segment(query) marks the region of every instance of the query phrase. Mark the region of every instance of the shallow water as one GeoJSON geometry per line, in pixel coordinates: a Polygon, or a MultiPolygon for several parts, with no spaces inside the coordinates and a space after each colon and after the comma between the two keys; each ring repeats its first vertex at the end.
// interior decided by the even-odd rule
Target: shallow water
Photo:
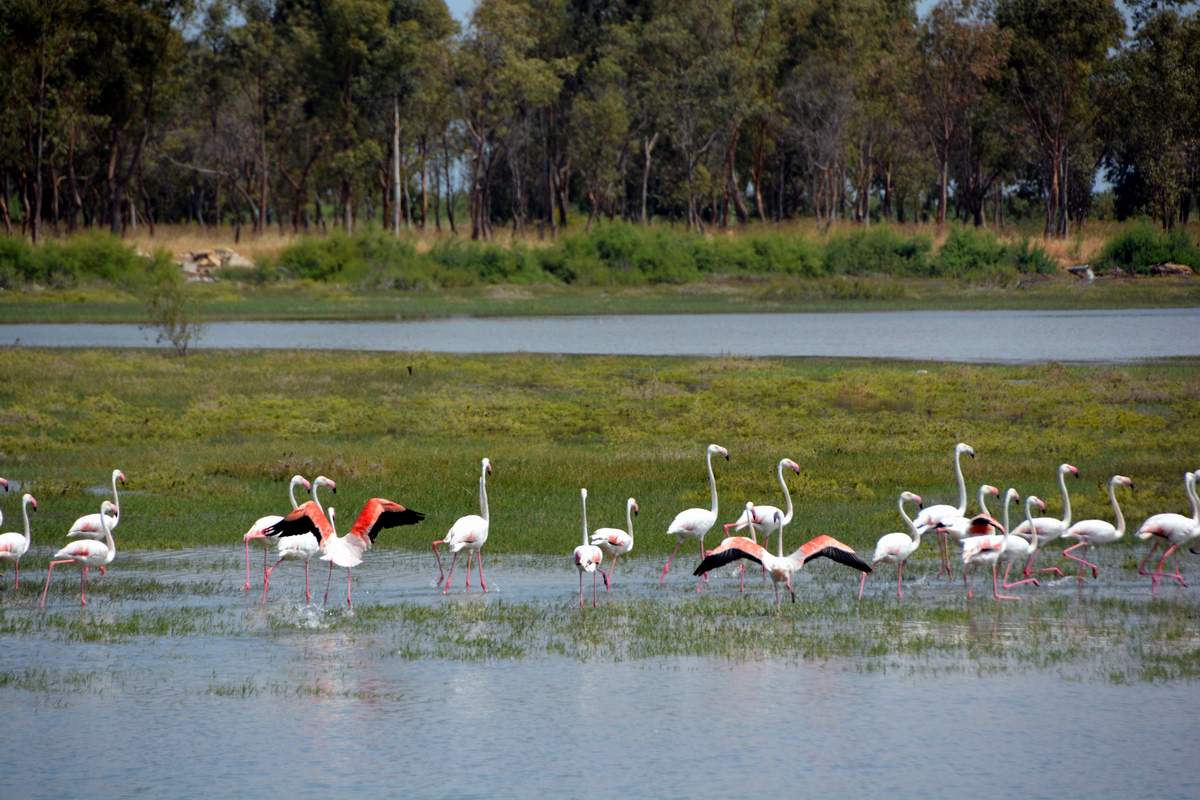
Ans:
{"type": "MultiPolygon", "coordinates": [[[[706,355],[863,357],[970,362],[1021,363],[1051,360],[1113,362],[1200,355],[1200,308],[1069,311],[917,311],[808,314],[635,315],[519,318],[466,318],[397,322],[213,322],[206,326],[196,348],[283,348],[480,353],[516,352],[637,355],[706,355]]],[[[153,331],[130,324],[0,325],[0,343],[45,347],[158,347],[153,331]]]]}
{"type": "MultiPolygon", "coordinates": [[[[857,581],[835,565],[809,566],[796,582],[800,603],[775,617],[769,587],[751,573],[746,597],[739,597],[731,569],[715,576],[699,602],[683,561],[659,590],[655,561],[629,558],[618,570],[616,590],[594,611],[575,610],[577,579],[568,559],[499,556],[484,563],[490,593],[442,597],[433,586],[429,555],[378,549],[356,573],[354,617],[339,609],[343,577],[335,574],[328,611],[302,603],[302,569],[288,564],[275,573],[269,607],[243,592],[240,552],[197,550],[173,553],[127,553],[95,587],[87,610],[75,606],[76,574],[59,576],[47,612],[36,611],[34,590],[0,591],[0,675],[14,676],[0,688],[10,760],[0,775],[0,797],[119,796],[466,797],[565,796],[960,796],[987,788],[987,797],[1195,797],[1200,791],[1193,680],[1109,681],[1102,677],[1136,662],[1143,645],[1119,638],[1131,620],[1183,619],[1177,646],[1196,647],[1197,591],[1174,588],[1152,602],[1144,582],[1105,553],[1100,581],[1077,590],[1073,580],[1056,581],[999,610],[985,597],[963,608],[960,585],[939,580],[921,563],[895,627],[894,574],[885,569],[868,583],[868,601],[857,611],[857,581]],[[796,652],[637,657],[601,644],[555,653],[556,641],[649,634],[595,630],[591,621],[646,602],[668,618],[717,611],[756,631],[790,631],[796,652]],[[917,652],[888,643],[875,654],[803,656],[804,642],[850,633],[884,639],[909,626],[964,645],[917,652]],[[462,629],[472,636],[525,643],[524,653],[507,658],[446,646],[452,657],[434,657],[446,632],[431,626],[462,629]],[[91,642],[80,631],[172,613],[177,628],[153,635],[124,628],[91,642]],[[1066,643],[1064,660],[1014,654],[1033,635],[1066,643]],[[505,634],[498,619],[481,613],[532,611],[505,634]],[[903,624],[920,609],[948,615],[943,621],[903,624]],[[519,631],[542,617],[558,632],[519,631]]],[[[314,589],[322,590],[324,574],[314,569],[314,589]]]]}

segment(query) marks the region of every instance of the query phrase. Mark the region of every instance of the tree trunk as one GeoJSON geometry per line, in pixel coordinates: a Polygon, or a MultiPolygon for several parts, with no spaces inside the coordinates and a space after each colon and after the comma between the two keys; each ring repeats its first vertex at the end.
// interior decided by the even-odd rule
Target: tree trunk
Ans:
{"type": "Polygon", "coordinates": [[[429,206],[429,197],[427,175],[426,137],[422,136],[419,141],[420,165],[420,187],[421,197],[419,226],[421,230],[425,229],[429,206]]]}
{"type": "Polygon", "coordinates": [[[658,140],[659,135],[656,131],[650,138],[643,138],[643,145],[644,163],[642,179],[641,202],[641,220],[643,225],[648,224],[648,185],[651,171],[652,157],[653,150],[658,140]]]}
{"type": "Polygon", "coordinates": [[[400,210],[401,204],[400,191],[400,121],[398,95],[393,96],[392,173],[393,190],[392,195],[392,223],[393,235],[398,237],[400,233],[400,210]]]}
{"type": "Polygon", "coordinates": [[[939,169],[939,202],[937,214],[937,224],[939,228],[944,226],[946,220],[946,216],[948,199],[948,159],[944,158],[940,158],[939,169]]]}

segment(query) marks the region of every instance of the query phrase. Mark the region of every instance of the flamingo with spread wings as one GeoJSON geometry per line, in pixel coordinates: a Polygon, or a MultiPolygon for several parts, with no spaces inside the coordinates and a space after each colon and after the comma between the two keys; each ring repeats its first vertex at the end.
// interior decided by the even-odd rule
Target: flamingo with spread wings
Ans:
{"type": "Polygon", "coordinates": [[[390,528],[415,524],[423,520],[425,515],[390,500],[376,497],[367,501],[347,535],[339,538],[333,525],[314,501],[308,501],[266,530],[266,535],[286,537],[311,533],[319,537],[323,560],[330,562],[324,602],[327,603],[333,565],[347,568],[347,604],[352,608],[352,568],[362,563],[363,553],[371,548],[380,531],[390,528]]]}
{"type": "Polygon", "coordinates": [[[808,562],[820,557],[824,557],[869,574],[873,568],[860,558],[852,548],[827,535],[820,535],[807,542],[787,557],[783,555],[783,514],[777,510],[773,522],[778,529],[778,554],[774,555],[760,545],[746,537],[731,537],[724,539],[718,547],[708,553],[694,571],[694,575],[699,576],[740,559],[749,559],[765,567],[772,579],[775,592],[777,609],[781,603],[779,584],[783,582],[795,603],[795,592],[792,583],[792,575],[802,569],[808,562]]]}

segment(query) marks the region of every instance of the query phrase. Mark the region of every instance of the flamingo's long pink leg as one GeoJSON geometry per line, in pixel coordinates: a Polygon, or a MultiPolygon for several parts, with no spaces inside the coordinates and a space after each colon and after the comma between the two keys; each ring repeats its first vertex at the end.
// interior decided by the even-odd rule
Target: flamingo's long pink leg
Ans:
{"type": "MultiPolygon", "coordinates": [[[[905,561],[900,561],[898,567],[898,584],[897,593],[898,599],[903,599],[902,584],[902,578],[905,561]]],[[[863,577],[865,578],[866,573],[863,573],[863,577]]]]}
{"type": "Polygon", "coordinates": [[[583,571],[579,569],[579,605],[580,609],[584,609],[583,590],[583,571]]]}
{"type": "Polygon", "coordinates": [[[1150,571],[1145,570],[1144,566],[1157,550],[1160,545],[1159,541],[1156,539],[1151,543],[1153,544],[1139,562],[1137,568],[1138,574],[1142,576],[1152,577],[1154,573],[1150,571]]]}
{"type": "Polygon", "coordinates": [[[85,563],[81,571],[81,606],[85,608],[87,604],[86,593],[86,579],[88,571],[88,567],[85,563]]]}
{"type": "Polygon", "coordinates": [[[324,596],[323,602],[323,606],[327,606],[328,602],[328,596],[331,580],[332,570],[333,566],[333,562],[331,560],[329,563],[329,569],[327,575],[327,584],[324,596]]]}
{"type": "Polygon", "coordinates": [[[1038,579],[1032,577],[1028,577],[1013,583],[1009,583],[1009,575],[1013,565],[1013,562],[1009,562],[1004,575],[1004,579],[1003,588],[1008,589],[1016,587],[1025,584],[1031,583],[1035,586],[1040,586],[1040,583],[1038,579]]]}
{"type": "Polygon", "coordinates": [[[347,568],[347,601],[348,607],[352,608],[352,568],[347,568]]]}
{"type": "Polygon", "coordinates": [[[1015,600],[1019,601],[1020,597],[1009,595],[1003,595],[999,594],[998,579],[998,566],[999,560],[993,563],[993,596],[995,600],[1015,600]]]}
{"type": "Polygon", "coordinates": [[[1178,549],[1178,545],[1172,545],[1167,548],[1159,562],[1152,577],[1152,596],[1156,596],[1157,586],[1162,576],[1162,570],[1170,555],[1178,549]]]}
{"type": "Polygon", "coordinates": [[[466,562],[466,576],[465,591],[469,593],[471,586],[470,581],[473,551],[468,549],[468,554],[466,562]]]}
{"type": "Polygon", "coordinates": [[[677,554],[682,544],[682,540],[677,538],[677,543],[675,548],[672,553],[668,558],[665,563],[660,576],[660,586],[662,586],[664,582],[672,561],[677,554]]]}
{"type": "MultiPolygon", "coordinates": [[[[696,591],[697,593],[701,593],[703,584],[707,582],[710,574],[706,572],[697,580],[696,591]]],[[[700,555],[702,561],[705,556],[705,551],[703,541],[703,535],[699,541],[700,555]]]]}
{"type": "Polygon", "coordinates": [[[864,590],[867,573],[863,572],[860,577],[860,587],[858,595],[858,600],[862,600],[864,590]]]}
{"type": "Polygon", "coordinates": [[[781,602],[778,582],[773,581],[773,586],[775,594],[776,606],[777,610],[780,608],[781,602]]]}
{"type": "Polygon", "coordinates": [[[438,549],[438,545],[444,543],[444,540],[437,540],[432,542],[432,547],[439,569],[439,576],[434,586],[441,584],[445,576],[445,572],[442,566],[438,549]]]}
{"type": "Polygon", "coordinates": [[[483,591],[485,594],[487,591],[487,585],[485,581],[482,564],[482,550],[477,552],[477,567],[479,574],[480,583],[483,591]]]}
{"type": "Polygon", "coordinates": [[[249,553],[249,539],[244,540],[245,550],[245,580],[243,588],[244,591],[248,591],[250,587],[250,576],[249,553]]]}
{"type": "Polygon", "coordinates": [[[1086,559],[1071,555],[1071,551],[1087,545],[1087,541],[1081,541],[1067,548],[1063,552],[1063,556],[1080,564],[1080,569],[1077,577],[1078,581],[1083,579],[1082,568],[1085,565],[1091,568],[1094,578],[1098,577],[1098,566],[1086,559]]]}
{"type": "Polygon", "coordinates": [[[973,590],[968,581],[968,566],[964,564],[963,571],[963,580],[967,595],[967,599],[970,600],[973,598],[973,590]]]}
{"type": "Polygon", "coordinates": [[[944,572],[948,577],[952,575],[949,559],[948,540],[948,534],[944,531],[939,529],[938,532],[939,545],[942,563],[937,577],[941,577],[944,572]]]}
{"type": "MultiPolygon", "coordinates": [[[[19,590],[20,582],[20,563],[19,558],[15,564],[15,579],[14,588],[19,590]]],[[[1177,565],[1177,571],[1178,569],[1178,563],[1177,565]]]]}
{"type": "Polygon", "coordinates": [[[73,559],[62,559],[64,560],[51,561],[49,564],[46,583],[43,590],[39,604],[39,608],[44,608],[46,600],[48,589],[51,580],[53,568],[57,565],[71,563],[73,563],[73,559]]]}
{"type": "Polygon", "coordinates": [[[791,597],[791,601],[794,605],[796,602],[796,597],[793,586],[791,580],[791,576],[789,575],[786,580],[786,585],[791,597]]]}
{"type": "Polygon", "coordinates": [[[597,607],[597,577],[596,572],[600,570],[598,568],[593,571],[593,608],[597,607]]]}
{"type": "Polygon", "coordinates": [[[270,574],[284,559],[281,557],[272,565],[264,571],[263,597],[261,602],[266,603],[268,599],[270,574]]]}
{"type": "Polygon", "coordinates": [[[311,603],[311,596],[309,580],[309,573],[310,563],[307,558],[305,561],[305,591],[306,603],[311,603]]]}
{"type": "Polygon", "coordinates": [[[454,570],[459,553],[455,552],[453,556],[449,571],[447,574],[443,587],[443,594],[447,594],[451,587],[453,571],[454,570]]]}

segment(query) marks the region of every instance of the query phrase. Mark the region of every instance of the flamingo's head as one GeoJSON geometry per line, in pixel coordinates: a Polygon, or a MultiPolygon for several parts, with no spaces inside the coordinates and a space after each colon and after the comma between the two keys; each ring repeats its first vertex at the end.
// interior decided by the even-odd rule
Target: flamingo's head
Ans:
{"type": "Polygon", "coordinates": [[[956,454],[965,454],[973,458],[975,457],[975,451],[970,445],[960,442],[955,447],[956,454]]]}
{"type": "Polygon", "coordinates": [[[1133,481],[1128,477],[1121,475],[1115,475],[1112,479],[1112,483],[1126,486],[1132,490],[1134,487],[1133,481]]]}
{"type": "Polygon", "coordinates": [[[113,478],[123,484],[127,482],[126,476],[124,475],[123,471],[117,469],[113,471],[113,478]]]}
{"type": "Polygon", "coordinates": [[[915,503],[918,509],[923,508],[923,500],[921,496],[911,492],[905,491],[901,494],[902,500],[915,503]]]}
{"type": "Polygon", "coordinates": [[[796,474],[800,474],[800,468],[798,464],[794,461],[790,459],[784,459],[783,461],[784,465],[790,469],[796,474]]]}
{"type": "Polygon", "coordinates": [[[486,457],[482,459],[482,464],[483,472],[487,475],[491,475],[493,471],[490,460],[486,457]]]}
{"type": "Polygon", "coordinates": [[[1021,501],[1021,497],[1015,488],[1011,488],[1007,490],[1005,501],[1007,503],[1017,504],[1021,501]]]}
{"type": "Polygon", "coordinates": [[[1064,473],[1072,473],[1077,479],[1079,476],[1079,472],[1078,468],[1068,463],[1065,463],[1060,466],[1060,470],[1064,473]]]}
{"type": "Polygon", "coordinates": [[[998,497],[1000,494],[1000,489],[992,485],[985,484],[982,488],[985,493],[993,495],[998,497]]]}
{"type": "Polygon", "coordinates": [[[22,500],[24,504],[28,504],[32,510],[36,511],[38,507],[37,499],[30,494],[27,493],[23,495],[22,500]]]}
{"type": "Polygon", "coordinates": [[[727,460],[729,460],[729,454],[727,449],[717,444],[710,444],[708,447],[708,453],[713,454],[722,455],[727,460]]]}
{"type": "Polygon", "coordinates": [[[110,501],[104,500],[101,507],[101,515],[117,516],[117,506],[110,501]]]}
{"type": "Polygon", "coordinates": [[[586,488],[581,488],[580,491],[580,495],[582,499],[586,499],[588,495],[588,492],[586,488]]]}
{"type": "Polygon", "coordinates": [[[332,492],[336,494],[337,487],[336,482],[320,474],[313,482],[313,485],[318,486],[327,486],[332,492]]]}
{"type": "Polygon", "coordinates": [[[291,484],[302,486],[306,491],[311,490],[312,486],[310,482],[306,478],[298,474],[294,474],[291,479],[291,484]]]}
{"type": "Polygon", "coordinates": [[[1029,496],[1026,501],[1027,505],[1035,507],[1042,511],[1046,511],[1046,503],[1036,496],[1029,496]]]}
{"type": "Polygon", "coordinates": [[[4,478],[0,478],[0,486],[6,493],[8,490],[8,480],[4,478]]]}
{"type": "Polygon", "coordinates": [[[758,523],[761,521],[757,517],[754,510],[753,503],[748,500],[745,505],[745,515],[748,522],[753,523],[758,523]]]}
{"type": "Polygon", "coordinates": [[[628,499],[628,505],[632,512],[635,516],[639,514],[640,508],[636,500],[632,497],[628,499]]]}

